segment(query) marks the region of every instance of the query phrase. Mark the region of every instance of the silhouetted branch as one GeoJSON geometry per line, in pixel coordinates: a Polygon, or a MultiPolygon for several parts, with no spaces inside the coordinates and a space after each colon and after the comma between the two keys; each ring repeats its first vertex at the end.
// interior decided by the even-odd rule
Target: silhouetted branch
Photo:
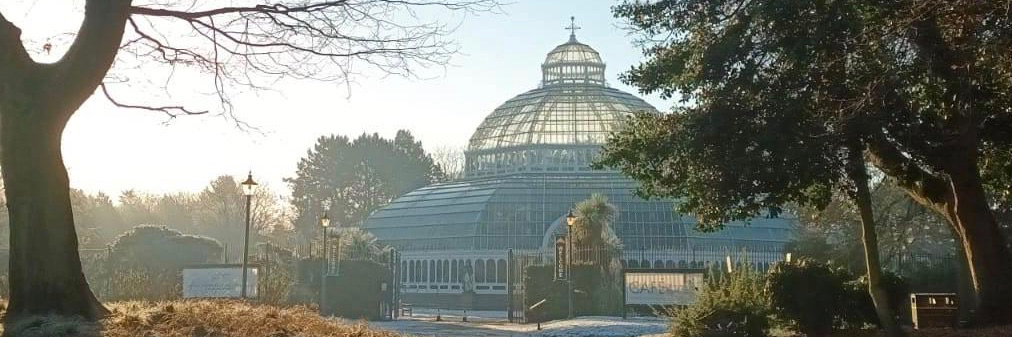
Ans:
{"type": "Polygon", "coordinates": [[[269,90],[277,81],[285,78],[348,82],[352,76],[370,70],[387,75],[416,76],[415,69],[446,65],[450,56],[457,51],[456,46],[445,37],[453,30],[440,22],[419,19],[414,9],[422,7],[438,7],[452,11],[479,12],[495,11],[498,7],[496,0],[401,1],[396,0],[278,1],[273,4],[232,5],[225,7],[216,7],[192,0],[130,7],[129,27],[131,31],[122,47],[125,55],[134,55],[143,66],[152,66],[148,62],[170,66],[172,74],[177,66],[185,66],[206,74],[225,115],[234,118],[228,90],[236,85],[257,90],[269,90]]]}
{"type": "Polygon", "coordinates": [[[153,106],[128,104],[122,103],[112,97],[105,83],[101,83],[100,87],[104,95],[111,103],[120,108],[139,109],[143,110],[163,112],[171,118],[177,117],[179,115],[197,115],[206,114],[210,111],[194,111],[181,106],[153,106]]]}

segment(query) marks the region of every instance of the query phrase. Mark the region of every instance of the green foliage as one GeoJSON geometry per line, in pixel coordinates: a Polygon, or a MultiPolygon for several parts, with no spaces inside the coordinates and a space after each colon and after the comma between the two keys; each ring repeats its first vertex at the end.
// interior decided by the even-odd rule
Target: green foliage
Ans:
{"type": "Polygon", "coordinates": [[[697,294],[696,302],[688,306],[674,311],[671,332],[674,337],[765,337],[770,327],[769,317],[772,313],[764,276],[746,264],[739,264],[729,273],[712,272],[697,294]]]}
{"type": "Polygon", "coordinates": [[[595,193],[588,199],[577,203],[573,211],[576,218],[573,228],[573,241],[574,249],[607,249],[616,250],[621,249],[621,243],[611,226],[618,214],[618,209],[609,202],[606,195],[595,193]]]}
{"type": "Polygon", "coordinates": [[[343,136],[332,136],[320,137],[312,149],[299,161],[296,177],[284,180],[292,187],[292,204],[296,210],[295,228],[305,237],[319,236],[319,218],[325,210],[334,223],[352,225],[362,221],[368,214],[407,192],[422,186],[445,179],[445,174],[408,131],[402,130],[392,139],[385,139],[376,134],[364,134],[353,140],[343,136]]]}
{"type": "MultiPolygon", "coordinates": [[[[779,318],[807,336],[828,336],[833,330],[846,327],[853,328],[861,328],[869,324],[876,325],[879,321],[868,288],[866,276],[857,277],[844,268],[814,260],[802,258],[789,263],[783,262],[776,264],[767,276],[766,286],[771,297],[772,306],[779,318]]],[[[889,296],[890,308],[894,309],[894,316],[902,317],[906,307],[909,287],[904,279],[893,273],[883,272],[880,282],[889,296]]]]}
{"type": "MultiPolygon", "coordinates": [[[[841,268],[834,268],[816,261],[805,259],[801,259],[786,263],[777,263],[767,277],[767,288],[770,294],[773,308],[788,321],[792,322],[799,331],[810,337],[827,336],[841,320],[844,312],[853,303],[848,303],[850,289],[845,285],[851,275],[841,268]]],[[[864,294],[868,297],[866,288],[864,294]]],[[[874,307],[871,313],[874,317],[874,307]]]]}
{"type": "Polygon", "coordinates": [[[376,262],[367,260],[353,260],[342,262],[340,276],[334,277],[328,277],[326,281],[328,288],[333,290],[327,292],[328,301],[323,312],[346,318],[357,319],[361,318],[373,320],[380,318],[380,303],[392,288],[390,284],[390,273],[386,266],[376,262]],[[381,283],[388,283],[385,292],[381,287],[381,283]]]}
{"type": "MultiPolygon", "coordinates": [[[[847,297],[846,311],[844,320],[852,326],[861,326],[865,324],[871,324],[876,325],[880,324],[874,305],[868,291],[867,275],[863,275],[858,278],[850,280],[846,283],[847,297]]],[[[892,272],[882,272],[880,283],[887,293],[890,307],[894,311],[893,316],[898,318],[907,317],[909,313],[909,302],[910,286],[907,280],[892,272]]]]}
{"type": "Polygon", "coordinates": [[[331,233],[330,243],[332,246],[332,250],[336,251],[339,240],[340,242],[340,250],[342,259],[364,259],[376,261],[383,261],[386,255],[385,247],[380,244],[375,236],[371,233],[358,227],[341,228],[339,233],[331,233]]]}
{"type": "MultiPolygon", "coordinates": [[[[619,282],[621,276],[605,261],[603,265],[598,263],[592,263],[588,261],[574,264],[571,272],[573,283],[573,308],[575,316],[606,315],[620,315],[622,308],[622,286],[619,282]]],[[[525,267],[524,284],[525,297],[529,303],[525,303],[526,317],[532,322],[545,321],[567,317],[568,311],[567,285],[565,281],[553,281],[553,266],[536,265],[525,267]],[[543,299],[547,299],[546,303],[533,310],[528,310],[529,306],[543,299]]]]}
{"type": "Polygon", "coordinates": [[[164,299],[178,296],[181,286],[179,281],[182,269],[189,265],[220,262],[223,247],[214,239],[184,234],[162,226],[141,225],[119,236],[111,246],[110,252],[105,262],[111,290],[116,290],[108,296],[115,299],[164,299]]]}

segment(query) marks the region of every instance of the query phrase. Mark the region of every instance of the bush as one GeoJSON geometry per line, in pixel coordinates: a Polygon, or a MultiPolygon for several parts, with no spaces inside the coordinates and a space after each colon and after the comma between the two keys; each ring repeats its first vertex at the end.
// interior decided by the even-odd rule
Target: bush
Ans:
{"type": "MultiPolygon", "coordinates": [[[[622,308],[622,286],[619,282],[620,277],[614,273],[611,264],[606,265],[599,265],[591,263],[579,262],[572,265],[573,293],[573,308],[575,316],[602,315],[620,315],[622,308]]],[[[525,296],[529,303],[524,304],[525,309],[543,299],[547,299],[546,303],[533,311],[528,311],[525,315],[530,323],[568,317],[568,299],[566,295],[568,287],[565,281],[553,281],[553,274],[554,266],[547,266],[529,266],[525,268],[524,286],[525,296]]]]}
{"type": "Polygon", "coordinates": [[[801,332],[810,337],[828,336],[837,325],[849,303],[850,290],[845,284],[851,277],[847,272],[810,259],[799,259],[792,262],[782,262],[775,265],[771,270],[767,278],[767,288],[770,294],[773,308],[787,321],[791,322],[801,332]]]}
{"type": "Polygon", "coordinates": [[[269,244],[258,244],[258,251],[262,252],[254,259],[255,263],[259,264],[261,269],[258,281],[258,300],[262,303],[274,305],[288,304],[290,296],[293,291],[295,280],[295,259],[291,251],[269,244]]]}
{"type": "Polygon", "coordinates": [[[158,300],[176,298],[181,294],[181,269],[190,265],[219,262],[222,252],[222,245],[213,239],[199,236],[187,235],[163,226],[140,225],[121,235],[113,242],[108,256],[104,262],[105,266],[103,274],[107,279],[92,283],[100,284],[108,282],[109,299],[147,299],[158,300]]]}
{"type": "Polygon", "coordinates": [[[733,272],[725,274],[713,271],[698,292],[696,302],[691,305],[674,311],[671,332],[674,337],[766,337],[770,326],[769,317],[771,312],[764,277],[745,263],[734,268],[733,272]]]}
{"type": "MultiPolygon", "coordinates": [[[[868,291],[867,277],[864,275],[859,278],[847,282],[847,306],[850,310],[846,313],[845,322],[853,326],[862,326],[867,324],[880,325],[874,304],[868,291]]],[[[881,283],[887,292],[889,304],[893,312],[893,316],[898,318],[906,316],[901,314],[909,311],[908,299],[910,286],[905,279],[892,272],[882,271],[881,283]]],[[[901,323],[906,319],[902,319],[898,321],[901,323]]]]}
{"type": "Polygon", "coordinates": [[[339,276],[328,276],[325,281],[327,286],[327,303],[322,306],[325,314],[334,315],[347,318],[356,319],[362,318],[372,320],[381,318],[381,304],[392,289],[390,270],[385,265],[369,260],[350,260],[342,262],[339,276]],[[387,283],[386,290],[382,289],[381,283],[387,283]]]}

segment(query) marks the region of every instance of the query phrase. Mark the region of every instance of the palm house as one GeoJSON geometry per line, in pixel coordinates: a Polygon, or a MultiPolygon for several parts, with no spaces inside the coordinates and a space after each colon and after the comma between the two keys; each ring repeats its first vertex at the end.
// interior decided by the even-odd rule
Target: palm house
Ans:
{"type": "Polygon", "coordinates": [[[675,213],[673,200],[646,200],[633,194],[638,183],[616,171],[591,169],[590,165],[610,135],[631,112],[645,111],[657,113],[656,109],[642,99],[609,86],[605,78],[605,64],[598,52],[571,34],[568,41],[551,50],[541,65],[542,79],[540,86],[509,99],[489,114],[474,131],[465,154],[465,171],[463,179],[427,186],[410,192],[370,215],[363,226],[380,240],[401,252],[401,284],[403,298],[413,303],[444,302],[446,297],[468,292],[480,295],[506,295],[507,251],[552,251],[555,234],[566,232],[564,217],[573,205],[595,193],[605,194],[620,212],[612,227],[623,243],[622,265],[633,268],[698,268],[724,262],[730,252],[751,251],[777,252],[750,258],[752,263],[769,264],[780,258],[779,252],[792,235],[792,220],[779,218],[756,218],[747,224],[731,223],[716,233],[702,233],[695,230],[696,222],[692,216],[675,213]]]}

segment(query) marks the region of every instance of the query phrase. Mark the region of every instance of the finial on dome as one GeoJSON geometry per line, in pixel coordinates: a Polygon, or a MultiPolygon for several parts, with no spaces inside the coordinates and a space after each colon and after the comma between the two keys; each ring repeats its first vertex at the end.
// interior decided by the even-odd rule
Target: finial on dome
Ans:
{"type": "Polygon", "coordinates": [[[571,16],[571,22],[570,26],[564,28],[571,31],[569,42],[577,42],[575,34],[575,31],[582,28],[575,25],[575,16],[571,16]]]}

